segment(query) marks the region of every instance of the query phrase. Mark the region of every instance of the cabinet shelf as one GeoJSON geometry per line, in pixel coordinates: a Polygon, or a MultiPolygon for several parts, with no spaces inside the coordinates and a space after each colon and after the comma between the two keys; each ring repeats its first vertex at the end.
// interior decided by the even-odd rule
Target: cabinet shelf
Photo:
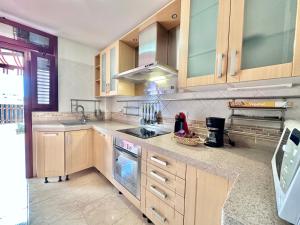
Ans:
{"type": "Polygon", "coordinates": [[[273,111],[278,111],[287,110],[288,108],[289,107],[284,108],[286,107],[229,107],[229,109],[234,110],[258,110],[273,111]]]}
{"type": "Polygon", "coordinates": [[[284,119],[281,117],[274,117],[276,116],[272,117],[273,116],[267,117],[268,116],[264,117],[254,116],[238,115],[232,115],[231,114],[230,119],[246,120],[253,121],[263,121],[278,122],[282,122],[284,119]]]}

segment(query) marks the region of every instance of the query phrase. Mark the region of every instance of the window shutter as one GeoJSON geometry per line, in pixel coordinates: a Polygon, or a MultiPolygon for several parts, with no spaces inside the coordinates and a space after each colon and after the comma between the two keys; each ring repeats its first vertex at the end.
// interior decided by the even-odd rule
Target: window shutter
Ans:
{"type": "Polygon", "coordinates": [[[58,82],[56,62],[54,55],[49,55],[36,52],[31,52],[31,66],[32,94],[31,92],[32,98],[32,111],[58,111],[58,82]]]}

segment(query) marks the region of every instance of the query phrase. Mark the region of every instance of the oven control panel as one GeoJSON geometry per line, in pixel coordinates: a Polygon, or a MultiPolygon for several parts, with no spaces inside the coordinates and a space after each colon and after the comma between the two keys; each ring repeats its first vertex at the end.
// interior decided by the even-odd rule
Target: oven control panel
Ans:
{"type": "Polygon", "coordinates": [[[121,148],[138,156],[142,155],[141,154],[141,146],[135,144],[126,140],[115,137],[114,140],[114,145],[117,147],[121,148]]]}

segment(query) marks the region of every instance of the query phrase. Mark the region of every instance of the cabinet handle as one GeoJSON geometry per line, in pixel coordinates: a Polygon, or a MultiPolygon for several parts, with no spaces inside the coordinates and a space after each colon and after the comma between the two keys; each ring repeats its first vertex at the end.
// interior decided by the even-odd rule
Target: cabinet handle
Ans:
{"type": "Polygon", "coordinates": [[[167,221],[166,217],[163,216],[159,213],[157,211],[154,207],[151,207],[151,209],[153,213],[157,218],[160,222],[165,223],[167,221]]]}
{"type": "Polygon", "coordinates": [[[150,174],[151,176],[163,182],[164,183],[166,183],[168,179],[159,175],[154,171],[151,171],[150,174]]]}
{"type": "Polygon", "coordinates": [[[167,198],[167,194],[162,192],[158,190],[155,186],[151,185],[150,188],[151,191],[155,194],[161,198],[166,199],[167,198]]]}
{"type": "Polygon", "coordinates": [[[163,166],[167,166],[168,163],[165,161],[159,159],[154,156],[153,155],[150,159],[155,162],[163,166]]]}
{"type": "Polygon", "coordinates": [[[223,64],[224,54],[220,53],[218,54],[217,55],[217,77],[220,78],[221,78],[223,74],[222,75],[223,64]]]}
{"type": "Polygon", "coordinates": [[[231,54],[230,56],[230,60],[229,75],[231,76],[235,76],[236,74],[236,64],[237,52],[236,50],[232,50],[230,54],[231,54]]]}
{"type": "Polygon", "coordinates": [[[49,137],[58,136],[58,133],[44,133],[44,137],[45,136],[49,137]]]}

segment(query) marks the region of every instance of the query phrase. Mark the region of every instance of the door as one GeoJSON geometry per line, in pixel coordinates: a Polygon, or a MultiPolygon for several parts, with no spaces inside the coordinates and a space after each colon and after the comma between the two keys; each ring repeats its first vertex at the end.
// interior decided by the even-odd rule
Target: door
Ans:
{"type": "Polygon", "coordinates": [[[65,168],[64,164],[65,160],[64,155],[64,132],[38,132],[36,139],[37,143],[36,144],[36,148],[37,176],[40,177],[63,176],[65,172],[65,168]]]}
{"type": "Polygon", "coordinates": [[[100,72],[101,85],[100,86],[100,95],[102,96],[106,96],[107,94],[107,63],[107,54],[105,50],[101,52],[101,56],[100,57],[101,61],[100,72]]]}
{"type": "Polygon", "coordinates": [[[92,130],[82,130],[78,131],[73,131],[67,132],[65,133],[66,139],[65,147],[66,151],[66,174],[69,174],[83,170],[92,166],[93,165],[92,150],[92,130]]]}
{"type": "Polygon", "coordinates": [[[295,31],[297,10],[297,0],[234,0],[231,5],[230,25],[229,50],[228,82],[233,82],[268,79],[284,77],[290,77],[292,73],[294,50],[295,31]]]}
{"type": "Polygon", "coordinates": [[[229,20],[230,8],[230,0],[181,0],[181,27],[180,36],[181,40],[180,55],[179,78],[179,86],[180,88],[226,82],[227,53],[228,47],[229,20]]]}
{"type": "Polygon", "coordinates": [[[26,176],[30,178],[32,171],[31,132],[32,132],[31,125],[30,99],[28,98],[30,91],[29,83],[30,77],[30,73],[28,73],[28,53],[25,49],[21,49],[0,41],[0,138],[1,142],[0,159],[0,177],[1,181],[0,204],[0,224],[18,224],[27,222],[27,211],[26,209],[28,205],[27,200],[28,197],[26,176]]]}

